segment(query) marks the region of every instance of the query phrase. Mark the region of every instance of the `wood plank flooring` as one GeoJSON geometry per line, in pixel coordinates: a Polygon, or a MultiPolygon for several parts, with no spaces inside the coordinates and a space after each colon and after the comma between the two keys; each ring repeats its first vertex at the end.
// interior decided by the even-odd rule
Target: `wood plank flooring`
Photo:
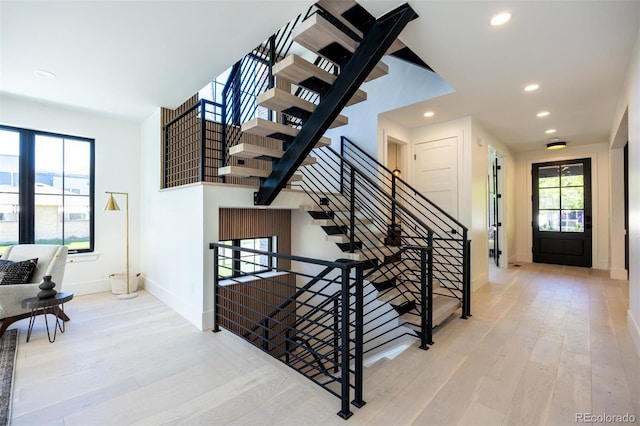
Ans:
{"type": "Polygon", "coordinates": [[[418,342],[393,360],[385,359],[365,369],[365,406],[346,422],[337,417],[338,399],[225,330],[219,333],[201,332],[145,291],[136,299],[122,301],[107,293],[75,297],[65,308],[71,319],[65,332],[52,344],[48,343],[42,317],[37,320],[30,343],[25,342],[28,320],[13,325],[20,330],[11,425],[141,425],[180,424],[377,425],[576,425],[576,413],[625,415],[640,417],[640,363],[627,329],[628,282],[608,279],[603,271],[527,263],[508,270],[491,270],[491,283],[473,294],[473,318],[466,320],[451,317],[434,335],[435,344],[427,352],[417,349],[418,342]]]}

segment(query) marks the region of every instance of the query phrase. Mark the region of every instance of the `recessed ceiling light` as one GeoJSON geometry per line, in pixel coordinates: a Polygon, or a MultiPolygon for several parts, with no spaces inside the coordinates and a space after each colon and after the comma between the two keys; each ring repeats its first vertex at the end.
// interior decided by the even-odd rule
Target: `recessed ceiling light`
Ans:
{"type": "Polygon", "coordinates": [[[489,23],[493,26],[499,26],[503,25],[509,21],[510,21],[511,17],[511,13],[509,12],[500,12],[492,17],[489,23]]]}
{"type": "Polygon", "coordinates": [[[525,86],[524,90],[527,92],[535,91],[536,90],[540,87],[539,84],[533,83],[534,84],[530,84],[526,86],[525,86]]]}
{"type": "Polygon", "coordinates": [[[56,76],[55,74],[49,71],[42,69],[40,69],[35,72],[38,76],[46,78],[55,78],[56,76]]]}
{"type": "Polygon", "coordinates": [[[550,112],[548,111],[542,111],[536,114],[536,116],[540,118],[549,116],[550,114],[550,112]]]}
{"type": "Polygon", "coordinates": [[[556,132],[558,130],[554,129],[549,129],[544,132],[547,134],[552,134],[556,132]]]}
{"type": "Polygon", "coordinates": [[[429,118],[434,116],[434,112],[433,111],[429,111],[424,113],[424,116],[429,118]]]}

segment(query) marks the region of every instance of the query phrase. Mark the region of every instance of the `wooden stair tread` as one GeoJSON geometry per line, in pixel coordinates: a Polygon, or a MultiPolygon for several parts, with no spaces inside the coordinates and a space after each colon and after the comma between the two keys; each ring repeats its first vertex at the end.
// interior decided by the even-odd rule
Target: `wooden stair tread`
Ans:
{"type": "MultiPolygon", "coordinates": [[[[329,86],[333,85],[337,77],[309,62],[298,55],[291,54],[273,66],[273,74],[290,82],[316,92],[319,91],[310,85],[305,83],[311,79],[317,79],[329,86]]],[[[363,101],[367,100],[367,94],[363,90],[359,89],[357,91],[348,102],[346,106],[350,106],[363,101]]]]}
{"type": "MultiPolygon", "coordinates": [[[[336,43],[346,50],[351,53],[355,52],[359,43],[352,39],[317,13],[311,16],[293,29],[292,34],[293,40],[304,47],[332,61],[332,59],[323,54],[322,50],[331,44],[336,43]]],[[[364,81],[367,82],[384,75],[388,74],[388,66],[380,60],[364,81]]]]}
{"type": "Polygon", "coordinates": [[[387,256],[394,254],[397,250],[392,250],[385,246],[380,247],[372,248],[366,248],[361,250],[357,250],[353,253],[344,253],[345,256],[350,259],[359,261],[368,259],[375,258],[382,260],[382,257],[387,256]]]}
{"type": "MultiPolygon", "coordinates": [[[[281,89],[275,88],[271,88],[257,97],[257,104],[272,110],[283,112],[285,112],[291,108],[297,108],[306,112],[312,113],[316,107],[316,104],[309,102],[298,97],[281,89]]],[[[348,118],[340,113],[328,128],[333,128],[348,124],[348,118]]]]}
{"type": "Polygon", "coordinates": [[[336,207],[331,205],[327,206],[320,206],[316,204],[304,204],[299,206],[300,211],[313,212],[324,212],[329,211],[336,212],[341,210],[336,210],[336,207]]]}
{"type": "MultiPolygon", "coordinates": [[[[367,242],[374,240],[378,240],[382,237],[382,233],[371,231],[373,232],[358,232],[356,235],[356,240],[367,244],[367,242]]],[[[336,235],[327,236],[327,241],[338,243],[345,243],[349,242],[349,237],[345,234],[340,234],[336,235]]],[[[382,246],[382,242],[380,241],[381,245],[376,247],[382,246]]]]}
{"type": "MultiPolygon", "coordinates": [[[[254,168],[239,166],[227,166],[219,168],[218,173],[219,176],[223,176],[244,177],[244,178],[251,177],[258,177],[267,178],[271,174],[271,170],[267,170],[254,168]]],[[[290,180],[290,182],[294,181],[298,181],[302,180],[302,175],[298,174],[294,174],[290,180]]]]}
{"type": "MultiPolygon", "coordinates": [[[[355,0],[319,0],[317,4],[332,15],[361,38],[363,37],[362,31],[355,26],[344,17],[343,14],[358,5],[355,0]]],[[[392,45],[387,51],[386,54],[390,54],[406,47],[404,43],[397,38],[392,45]]]]}
{"type": "MultiPolygon", "coordinates": [[[[243,158],[262,159],[267,159],[263,157],[270,159],[275,158],[282,158],[285,151],[271,148],[264,147],[247,143],[242,143],[229,148],[229,154],[231,155],[243,158]]],[[[316,163],[316,157],[307,156],[301,165],[308,165],[316,163]]]]}
{"type": "Polygon", "coordinates": [[[385,303],[389,303],[400,304],[406,300],[401,296],[401,291],[397,287],[385,291],[379,292],[376,298],[379,301],[385,303]]]}
{"type": "MultiPolygon", "coordinates": [[[[281,140],[284,138],[295,138],[299,132],[299,129],[280,123],[267,120],[260,118],[255,118],[243,124],[241,130],[244,132],[255,135],[281,140]]],[[[314,147],[318,148],[331,145],[331,139],[327,137],[322,137],[314,147]]]]}
{"type": "MultiPolygon", "coordinates": [[[[461,306],[461,302],[457,299],[443,296],[434,295],[433,300],[433,310],[432,319],[434,327],[441,323],[458,310],[461,306]]],[[[400,316],[400,319],[407,322],[413,323],[414,328],[416,319],[415,311],[400,316]]]]}
{"type": "MultiPolygon", "coordinates": [[[[332,219],[312,219],[312,225],[327,226],[334,226],[349,225],[349,220],[344,218],[336,218],[332,219]]],[[[363,225],[367,225],[372,223],[371,219],[363,218],[357,218],[356,222],[356,226],[363,225]]]]}

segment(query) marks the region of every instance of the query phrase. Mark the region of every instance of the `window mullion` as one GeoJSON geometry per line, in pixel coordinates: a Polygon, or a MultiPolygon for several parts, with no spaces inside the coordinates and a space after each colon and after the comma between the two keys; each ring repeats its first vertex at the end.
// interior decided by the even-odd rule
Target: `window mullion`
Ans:
{"type": "Polygon", "coordinates": [[[19,220],[18,224],[19,232],[19,243],[24,244],[34,243],[35,237],[35,192],[35,132],[28,130],[21,130],[20,135],[19,179],[19,220]]]}

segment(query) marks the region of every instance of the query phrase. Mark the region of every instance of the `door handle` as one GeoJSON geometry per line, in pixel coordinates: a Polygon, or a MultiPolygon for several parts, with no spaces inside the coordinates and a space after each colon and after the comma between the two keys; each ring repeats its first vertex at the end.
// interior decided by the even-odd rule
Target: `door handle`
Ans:
{"type": "Polygon", "coordinates": [[[585,218],[585,229],[591,229],[592,221],[591,215],[586,215],[585,218]]]}

